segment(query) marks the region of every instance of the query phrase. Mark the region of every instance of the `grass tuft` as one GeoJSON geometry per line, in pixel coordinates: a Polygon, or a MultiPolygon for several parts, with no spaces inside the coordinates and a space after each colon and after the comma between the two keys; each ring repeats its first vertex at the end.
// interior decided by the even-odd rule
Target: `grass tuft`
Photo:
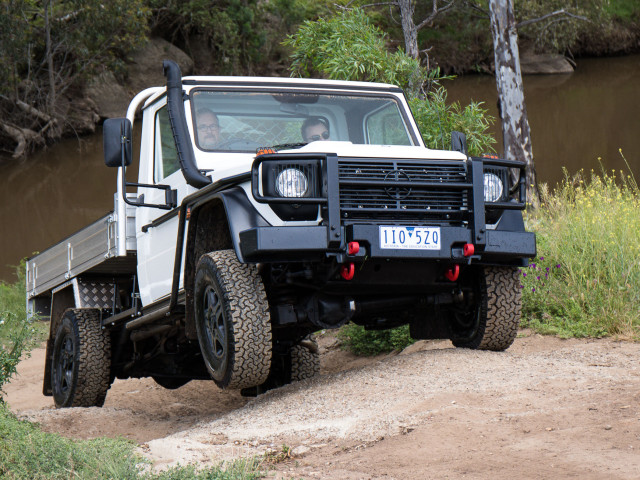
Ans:
{"type": "Polygon", "coordinates": [[[134,453],[135,443],[124,439],[115,439],[101,438],[82,441],[72,440],[56,434],[42,432],[38,426],[27,421],[18,420],[10,411],[7,405],[0,402],[0,478],[12,480],[102,479],[135,480],[254,480],[262,477],[260,459],[240,459],[213,467],[203,469],[193,465],[175,467],[160,473],[152,473],[148,471],[148,462],[134,453]]]}
{"type": "Polygon", "coordinates": [[[338,332],[338,338],[341,339],[343,347],[357,355],[371,356],[383,353],[387,353],[395,350],[399,352],[416,341],[409,336],[409,326],[407,325],[387,330],[365,330],[364,327],[349,323],[341,328],[338,332]]]}
{"type": "Polygon", "coordinates": [[[617,336],[637,339],[640,332],[640,193],[634,178],[614,172],[597,174],[592,171],[588,178],[583,171],[573,177],[566,176],[564,181],[552,192],[542,187],[542,207],[527,219],[527,228],[537,233],[538,257],[526,268],[521,270],[523,294],[523,324],[541,333],[557,335],[563,337],[588,337],[617,336]]]}

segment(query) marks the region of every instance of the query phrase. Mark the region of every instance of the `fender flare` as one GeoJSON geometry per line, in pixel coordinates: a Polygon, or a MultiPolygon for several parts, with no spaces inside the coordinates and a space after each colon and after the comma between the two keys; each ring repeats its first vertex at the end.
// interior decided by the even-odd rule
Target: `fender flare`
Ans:
{"type": "Polygon", "coordinates": [[[240,246],[240,232],[257,227],[270,225],[253,206],[244,190],[238,186],[234,186],[228,189],[216,192],[201,199],[191,207],[190,219],[187,233],[186,248],[186,255],[184,268],[185,308],[185,333],[188,339],[197,339],[194,321],[193,294],[194,289],[195,269],[200,256],[214,250],[229,248],[233,248],[239,261],[245,263],[240,246]],[[203,228],[200,221],[209,221],[213,224],[203,228]],[[203,235],[207,238],[198,238],[198,235],[203,235]]]}

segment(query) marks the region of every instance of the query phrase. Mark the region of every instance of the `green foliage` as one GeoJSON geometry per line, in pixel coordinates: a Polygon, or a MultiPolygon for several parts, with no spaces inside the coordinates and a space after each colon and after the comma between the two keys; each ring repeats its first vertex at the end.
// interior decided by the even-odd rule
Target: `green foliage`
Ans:
{"type": "Polygon", "coordinates": [[[0,477],[12,480],[50,480],[75,478],[88,480],[103,479],[133,480],[137,479],[160,480],[250,480],[262,478],[259,459],[242,459],[211,468],[199,469],[193,465],[185,467],[175,467],[158,474],[148,473],[146,461],[134,453],[135,444],[127,440],[101,438],[83,441],[76,441],[54,434],[42,432],[34,424],[16,419],[5,403],[0,406],[0,477]]]}
{"type": "Polygon", "coordinates": [[[16,367],[22,357],[41,340],[41,336],[37,335],[32,322],[27,320],[25,308],[25,285],[23,272],[24,268],[17,268],[19,280],[14,284],[7,284],[0,281],[0,394],[4,386],[16,371],[16,367]]]}
{"type": "Polygon", "coordinates": [[[289,37],[284,43],[293,48],[291,70],[293,75],[302,76],[319,76],[339,80],[353,80],[389,83],[408,89],[410,94],[417,96],[422,85],[429,80],[437,77],[437,71],[428,72],[418,61],[409,57],[401,50],[390,53],[386,46],[388,39],[384,32],[372,24],[369,18],[362,10],[356,9],[339,13],[328,18],[321,18],[316,21],[305,21],[296,34],[289,37]]]}
{"type": "Polygon", "coordinates": [[[93,0],[65,0],[38,2],[34,0],[13,0],[2,3],[0,19],[0,61],[0,89],[30,103],[51,90],[48,75],[48,51],[55,70],[54,75],[57,89],[72,87],[77,79],[87,75],[104,66],[114,67],[120,64],[125,54],[138,46],[145,39],[148,10],[144,7],[143,0],[115,0],[108,2],[93,0]],[[51,44],[47,50],[47,29],[50,30],[51,44]]]}
{"type": "Polygon", "coordinates": [[[448,149],[450,144],[450,131],[455,130],[463,131],[467,136],[471,154],[479,154],[493,150],[494,139],[487,132],[494,120],[479,103],[473,103],[463,108],[457,103],[446,105],[446,90],[438,84],[445,77],[440,77],[438,69],[428,70],[417,60],[408,57],[401,49],[391,54],[387,48],[388,38],[384,32],[374,25],[363,11],[357,9],[337,14],[327,19],[322,18],[317,21],[306,21],[295,35],[289,37],[285,43],[293,48],[291,69],[294,75],[307,76],[321,76],[339,80],[374,81],[395,84],[405,89],[414,115],[427,147],[448,149]]]}
{"type": "Polygon", "coordinates": [[[192,39],[196,42],[204,43],[205,47],[217,53],[211,61],[217,63],[223,73],[237,72],[241,65],[247,66],[258,57],[260,48],[264,42],[264,29],[258,27],[258,20],[264,14],[263,5],[256,0],[219,0],[215,2],[208,0],[169,1],[161,0],[147,0],[153,12],[153,29],[171,41],[185,47],[189,52],[197,46],[190,43],[192,39]]]}
{"type": "Polygon", "coordinates": [[[517,33],[526,42],[532,42],[538,51],[556,51],[562,53],[569,47],[576,42],[581,33],[593,28],[593,26],[609,22],[609,17],[605,11],[605,6],[611,4],[609,0],[521,0],[514,0],[514,6],[518,22],[542,17],[550,13],[563,9],[574,16],[554,16],[542,21],[520,28],[517,33]],[[574,17],[579,16],[588,20],[574,17]]]}
{"type": "Polygon", "coordinates": [[[566,336],[592,336],[619,335],[627,337],[638,337],[640,330],[640,230],[640,200],[638,188],[632,177],[615,177],[615,172],[597,175],[593,172],[588,180],[583,173],[567,179],[551,194],[545,188],[542,192],[543,207],[527,219],[528,227],[537,234],[538,258],[527,268],[522,271],[524,324],[542,332],[566,336]]]}
{"type": "Polygon", "coordinates": [[[101,478],[136,479],[140,473],[139,462],[134,455],[132,443],[123,440],[99,439],[81,442],[67,439],[58,435],[45,433],[29,422],[17,420],[11,413],[6,405],[0,405],[0,436],[3,440],[0,444],[0,477],[12,479],[60,479],[77,478],[86,479],[93,478],[97,479],[101,478]]]}
{"type": "Polygon", "coordinates": [[[256,480],[264,477],[260,469],[261,465],[261,460],[257,458],[250,458],[248,459],[239,459],[232,462],[225,462],[217,466],[205,469],[201,469],[196,465],[182,466],[174,467],[158,474],[150,475],[145,475],[143,478],[151,480],[256,480]]]}
{"type": "Polygon", "coordinates": [[[368,356],[391,352],[395,350],[400,351],[415,342],[409,335],[409,327],[408,325],[386,330],[365,330],[364,327],[349,323],[341,328],[338,332],[338,337],[342,340],[343,344],[348,350],[357,355],[363,355],[368,356]]]}
{"type": "Polygon", "coordinates": [[[614,16],[623,20],[631,21],[636,20],[640,20],[640,4],[635,0],[615,0],[606,2],[603,7],[605,12],[609,15],[614,16]]]}
{"type": "Polygon", "coordinates": [[[482,108],[482,102],[473,102],[463,108],[458,101],[447,105],[447,91],[441,86],[431,91],[426,99],[416,98],[408,100],[415,119],[420,128],[425,145],[430,148],[448,149],[451,144],[451,131],[460,131],[466,133],[469,155],[477,155],[494,151],[495,139],[487,132],[494,122],[494,118],[488,114],[486,109],[482,108]]]}
{"type": "Polygon", "coordinates": [[[143,0],[114,0],[107,2],[96,0],[8,0],[0,3],[0,115],[2,126],[0,130],[0,148],[6,149],[12,145],[16,157],[26,153],[35,144],[43,147],[48,141],[60,139],[68,122],[73,126],[78,110],[72,99],[91,76],[106,69],[117,70],[122,67],[126,54],[137,47],[146,39],[147,23],[147,10],[143,5],[143,0]]]}
{"type": "Polygon", "coordinates": [[[284,55],[279,49],[281,39],[297,24],[325,9],[325,2],[311,2],[304,0],[278,0],[267,2],[256,0],[191,0],[185,1],[145,0],[152,12],[151,27],[154,33],[183,48],[194,58],[197,69],[216,74],[253,74],[264,69],[269,62],[281,59],[284,55]]]}

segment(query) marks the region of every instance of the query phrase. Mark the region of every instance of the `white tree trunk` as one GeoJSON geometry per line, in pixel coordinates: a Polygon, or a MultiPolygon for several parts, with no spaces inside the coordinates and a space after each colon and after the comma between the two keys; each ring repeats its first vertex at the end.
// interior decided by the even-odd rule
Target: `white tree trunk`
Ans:
{"type": "Polygon", "coordinates": [[[520,66],[516,24],[513,4],[513,0],[489,0],[489,4],[494,51],[496,80],[504,143],[504,152],[507,159],[523,161],[527,164],[526,173],[527,199],[534,209],[539,205],[539,199],[530,132],[525,102],[520,66]]]}
{"type": "Polygon", "coordinates": [[[397,4],[399,7],[401,15],[401,21],[405,44],[405,51],[407,55],[414,59],[418,59],[419,55],[417,36],[417,29],[413,19],[415,8],[414,0],[397,0],[397,4]]]}

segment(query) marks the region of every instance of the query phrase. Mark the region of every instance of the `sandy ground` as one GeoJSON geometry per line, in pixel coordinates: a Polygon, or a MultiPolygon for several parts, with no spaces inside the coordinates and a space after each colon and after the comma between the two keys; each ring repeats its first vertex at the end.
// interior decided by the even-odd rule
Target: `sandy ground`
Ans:
{"type": "Polygon", "coordinates": [[[5,388],[7,401],[19,416],[39,422],[43,429],[72,437],[123,436],[141,443],[140,451],[160,468],[180,462],[216,463],[221,460],[279,450],[283,444],[293,448],[291,458],[272,465],[267,476],[285,479],[433,479],[456,478],[491,479],[533,478],[640,479],[640,344],[607,340],[564,340],[523,333],[508,351],[500,353],[454,349],[448,341],[421,341],[399,354],[360,359],[339,349],[331,334],[320,338],[323,371],[317,378],[288,386],[251,399],[217,389],[212,382],[192,382],[177,390],[165,390],[150,379],[116,381],[109,392],[104,408],[53,410],[51,397],[41,396],[44,350],[37,350],[19,365],[19,376],[5,388]]]}

